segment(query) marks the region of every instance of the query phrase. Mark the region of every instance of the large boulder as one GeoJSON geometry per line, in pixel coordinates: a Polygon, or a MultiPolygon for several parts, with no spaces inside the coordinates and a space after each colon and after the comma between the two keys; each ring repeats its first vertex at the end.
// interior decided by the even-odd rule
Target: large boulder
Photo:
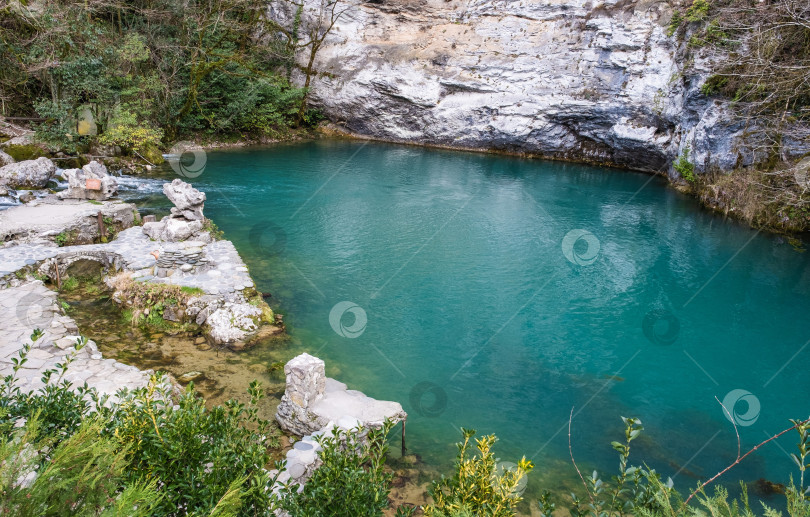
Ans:
{"type": "Polygon", "coordinates": [[[80,169],[70,169],[63,171],[62,175],[67,180],[69,185],[68,189],[60,194],[60,197],[71,199],[88,199],[102,201],[110,198],[117,193],[118,185],[116,180],[113,176],[109,175],[105,166],[96,161],[92,161],[80,169]]]}
{"type": "Polygon", "coordinates": [[[49,158],[41,157],[35,160],[29,160],[13,163],[0,167],[0,184],[10,187],[28,189],[45,187],[56,171],[56,166],[49,158]]]}
{"type": "Polygon", "coordinates": [[[180,179],[176,179],[170,183],[164,183],[163,188],[164,193],[175,206],[171,210],[171,215],[163,218],[160,222],[148,222],[143,225],[143,230],[146,235],[155,240],[174,242],[184,241],[193,237],[197,240],[210,242],[210,235],[206,232],[202,232],[205,219],[203,212],[204,203],[206,195],[180,179]]]}
{"type": "Polygon", "coordinates": [[[190,220],[204,220],[203,211],[206,194],[194,188],[189,184],[179,179],[175,179],[170,183],[163,184],[163,191],[167,198],[176,206],[171,209],[172,216],[181,217],[190,220]]]}

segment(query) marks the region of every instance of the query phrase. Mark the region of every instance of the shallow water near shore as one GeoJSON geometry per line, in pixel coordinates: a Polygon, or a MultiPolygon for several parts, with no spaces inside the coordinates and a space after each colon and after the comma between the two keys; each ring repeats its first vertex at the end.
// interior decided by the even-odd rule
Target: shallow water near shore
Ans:
{"type": "MultiPolygon", "coordinates": [[[[645,463],[672,478],[683,493],[734,461],[738,452],[735,429],[719,402],[723,402],[737,423],[743,452],[789,425],[788,419],[809,416],[808,390],[810,262],[807,255],[778,236],[766,235],[701,210],[694,200],[667,188],[662,179],[631,172],[578,165],[364,142],[323,140],[207,153],[203,172],[189,181],[208,195],[205,211],[237,246],[260,290],[272,293],[272,304],[284,314],[291,338],[287,343],[262,345],[242,354],[248,363],[260,365],[305,351],[326,360],[328,374],[376,398],[400,401],[408,413],[407,446],[430,466],[450,468],[461,426],[499,435],[499,458],[514,463],[523,455],[536,463],[525,495],[535,499],[541,488],[568,494],[579,482],[569,458],[569,416],[572,449],[583,472],[599,469],[605,479],[616,472],[617,460],[609,442],[623,438],[622,416],[640,417],[647,429],[633,445],[631,463],[645,463]]],[[[763,478],[784,484],[797,473],[788,455],[797,439],[790,433],[764,447],[723,478],[727,487],[763,478]]],[[[146,197],[160,181],[140,180],[141,199],[159,212],[166,201],[146,197]]],[[[221,370],[216,381],[227,386],[229,373],[221,370]]],[[[772,505],[782,498],[762,495],[772,505]]]]}

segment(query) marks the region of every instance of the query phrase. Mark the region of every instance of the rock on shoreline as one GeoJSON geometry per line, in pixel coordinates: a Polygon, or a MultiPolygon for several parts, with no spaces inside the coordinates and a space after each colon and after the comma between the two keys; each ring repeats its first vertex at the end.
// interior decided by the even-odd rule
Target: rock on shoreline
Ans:
{"type": "Polygon", "coordinates": [[[56,172],[56,166],[50,159],[43,157],[37,158],[39,159],[12,163],[0,167],[0,185],[4,185],[13,188],[22,188],[26,189],[37,188],[44,188],[56,172]]]}
{"type": "MultiPolygon", "coordinates": [[[[10,330],[0,337],[0,373],[4,371],[33,329],[44,327],[45,339],[38,342],[29,359],[26,386],[35,389],[42,370],[61,357],[75,339],[76,325],[55,303],[56,293],[34,278],[49,278],[54,282],[68,280],[72,264],[95,262],[107,279],[124,277],[127,282],[190,289],[187,305],[175,307],[165,313],[167,319],[177,322],[195,322],[205,330],[212,343],[242,349],[257,339],[283,332],[283,326],[276,323],[273,313],[256,292],[253,281],[233,244],[228,241],[215,241],[202,228],[204,218],[201,207],[206,195],[184,183],[165,184],[179,210],[167,220],[197,225],[201,228],[188,236],[197,240],[153,240],[145,227],[123,228],[111,242],[56,246],[56,236],[69,234],[86,243],[96,239],[83,229],[99,227],[99,219],[120,216],[130,227],[137,213],[134,205],[113,200],[96,202],[54,196],[0,212],[0,236],[5,242],[0,248],[0,313],[9,311],[10,330]]],[[[104,359],[92,343],[81,355],[80,367],[74,376],[77,382],[98,378],[94,383],[103,393],[113,393],[120,387],[132,387],[144,385],[149,376],[134,368],[104,359]]],[[[108,179],[102,165],[92,164],[71,174],[76,181],[72,195],[87,197],[82,180],[98,179],[103,187],[108,179]]],[[[114,184],[110,182],[100,191],[102,196],[114,193],[114,184]]]]}

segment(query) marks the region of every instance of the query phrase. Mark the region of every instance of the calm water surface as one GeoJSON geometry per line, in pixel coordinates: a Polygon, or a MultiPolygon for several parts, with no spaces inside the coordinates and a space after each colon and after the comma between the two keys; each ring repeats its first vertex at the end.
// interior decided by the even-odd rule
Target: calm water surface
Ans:
{"type": "MultiPolygon", "coordinates": [[[[571,441],[580,467],[614,474],[617,462],[609,441],[622,439],[622,416],[638,416],[647,428],[631,455],[675,479],[676,488],[687,490],[733,461],[737,453],[735,430],[718,401],[724,401],[736,420],[743,447],[752,446],[789,425],[788,418],[808,417],[810,277],[809,257],[780,238],[759,233],[701,210],[692,199],[668,189],[660,179],[636,173],[585,166],[370,143],[324,140],[265,148],[208,153],[205,170],[191,182],[207,194],[206,212],[236,245],[261,290],[271,292],[293,335],[289,356],[305,350],[326,360],[328,374],[377,398],[400,401],[408,413],[408,446],[428,463],[449,467],[462,426],[498,435],[500,459],[512,462],[525,455],[539,466],[530,477],[530,494],[540,487],[569,491],[575,485],[568,449],[568,420],[573,408],[571,441]],[[340,301],[359,308],[342,314],[329,314],[340,301]]],[[[792,452],[796,439],[791,433],[761,450],[725,478],[729,484],[763,478],[786,483],[794,469],[785,451],[792,452]]]]}

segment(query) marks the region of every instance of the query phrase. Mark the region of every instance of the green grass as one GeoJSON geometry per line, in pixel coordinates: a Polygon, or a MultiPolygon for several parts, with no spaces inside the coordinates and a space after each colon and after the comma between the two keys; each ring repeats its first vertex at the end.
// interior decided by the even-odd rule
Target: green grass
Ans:
{"type": "Polygon", "coordinates": [[[69,277],[62,282],[60,290],[66,292],[73,291],[79,286],[79,282],[77,278],[73,277],[69,277]]]}

